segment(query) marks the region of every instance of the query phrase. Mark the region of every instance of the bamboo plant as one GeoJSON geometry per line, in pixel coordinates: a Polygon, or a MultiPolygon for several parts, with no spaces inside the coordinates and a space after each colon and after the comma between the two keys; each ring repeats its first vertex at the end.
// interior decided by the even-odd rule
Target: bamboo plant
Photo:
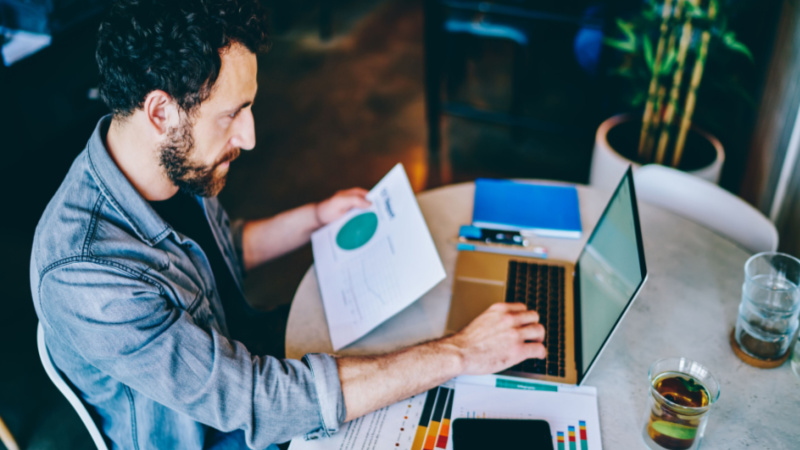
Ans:
{"type": "Polygon", "coordinates": [[[698,89],[701,83],[708,58],[710,43],[715,39],[722,43],[725,48],[743,55],[752,62],[753,58],[747,47],[737,40],[734,32],[726,28],[727,21],[720,14],[718,0],[651,0],[646,2],[641,16],[633,20],[618,19],[616,23],[623,35],[621,39],[606,37],[604,43],[625,53],[628,57],[614,73],[630,78],[641,77],[632,61],[641,55],[646,67],[645,75],[650,79],[646,91],[634,98],[633,103],[645,102],[638,148],[639,162],[664,164],[678,167],[682,159],[698,96],[698,89]],[[657,45],[653,45],[653,39],[657,39],[657,45]]]}

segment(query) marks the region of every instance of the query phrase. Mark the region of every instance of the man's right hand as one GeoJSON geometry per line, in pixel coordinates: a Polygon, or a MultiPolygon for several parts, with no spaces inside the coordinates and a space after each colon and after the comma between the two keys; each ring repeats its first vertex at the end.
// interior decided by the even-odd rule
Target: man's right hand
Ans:
{"type": "Polygon", "coordinates": [[[525,305],[518,303],[496,303],[489,308],[458,333],[446,337],[379,356],[354,356],[337,358],[340,379],[347,412],[345,420],[350,420],[441,384],[456,376],[464,374],[477,375],[498,372],[529,358],[545,358],[546,351],[542,343],[545,333],[537,312],[527,311],[525,305]]]}
{"type": "Polygon", "coordinates": [[[528,311],[523,303],[495,303],[461,331],[443,340],[459,349],[462,356],[464,374],[477,375],[498,372],[529,358],[546,358],[546,350],[542,343],[545,333],[544,326],[539,323],[539,314],[535,311],[528,311]]]}

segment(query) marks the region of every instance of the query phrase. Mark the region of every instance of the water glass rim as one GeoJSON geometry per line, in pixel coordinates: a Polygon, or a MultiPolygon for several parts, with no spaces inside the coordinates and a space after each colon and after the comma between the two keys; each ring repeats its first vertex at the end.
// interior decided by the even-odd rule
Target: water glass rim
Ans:
{"type": "Polygon", "coordinates": [[[694,360],[684,357],[669,357],[662,358],[652,363],[648,372],[648,378],[650,382],[650,391],[669,406],[681,410],[699,413],[707,411],[718,399],[721,391],[719,382],[713,374],[709,371],[707,367],[694,360]],[[654,378],[658,375],[670,371],[685,374],[699,380],[706,388],[709,394],[709,401],[708,405],[697,407],[682,405],[666,398],[657,391],[653,385],[654,378]],[[705,372],[705,377],[709,378],[714,384],[714,389],[696,375],[679,370],[662,370],[657,373],[654,372],[655,367],[660,363],[664,363],[673,361],[680,365],[681,362],[685,362],[690,366],[695,366],[705,372]]]}
{"type": "MultiPolygon", "coordinates": [[[[750,272],[752,272],[755,261],[766,257],[781,258],[793,263],[800,274],[800,259],[786,253],[769,251],[767,252],[762,252],[754,254],[748,258],[744,265],[745,279],[760,285],[764,284],[755,281],[755,275],[750,272]]],[[[779,291],[789,291],[797,289],[797,286],[784,288],[776,288],[773,286],[769,286],[770,290],[779,291]]]]}

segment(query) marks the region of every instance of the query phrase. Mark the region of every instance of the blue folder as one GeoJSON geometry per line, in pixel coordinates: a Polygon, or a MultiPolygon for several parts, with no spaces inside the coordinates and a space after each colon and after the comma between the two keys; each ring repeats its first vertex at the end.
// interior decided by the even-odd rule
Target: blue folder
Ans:
{"type": "Polygon", "coordinates": [[[485,179],[477,179],[475,183],[475,193],[472,225],[483,228],[514,231],[546,237],[580,238],[582,231],[577,190],[574,186],[564,186],[518,182],[507,180],[485,179]]]}

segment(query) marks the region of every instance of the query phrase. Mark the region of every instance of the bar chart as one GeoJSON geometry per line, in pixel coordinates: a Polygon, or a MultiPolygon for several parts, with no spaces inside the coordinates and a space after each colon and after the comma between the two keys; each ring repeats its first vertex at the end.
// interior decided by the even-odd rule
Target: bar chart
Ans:
{"type": "Polygon", "coordinates": [[[532,419],[547,421],[550,427],[554,450],[601,450],[602,446],[600,435],[596,391],[592,388],[577,388],[567,392],[540,390],[530,390],[518,388],[499,388],[492,386],[457,383],[454,398],[453,418],[532,419]]]}
{"type": "Polygon", "coordinates": [[[571,425],[567,425],[567,432],[563,431],[556,431],[557,443],[557,450],[589,450],[589,445],[587,437],[586,425],[586,421],[579,421],[578,430],[576,434],[576,427],[571,425]]]}
{"type": "Polygon", "coordinates": [[[412,445],[410,450],[425,450],[446,449],[448,441],[452,411],[452,405],[454,389],[441,386],[428,391],[422,413],[412,445]]]}

